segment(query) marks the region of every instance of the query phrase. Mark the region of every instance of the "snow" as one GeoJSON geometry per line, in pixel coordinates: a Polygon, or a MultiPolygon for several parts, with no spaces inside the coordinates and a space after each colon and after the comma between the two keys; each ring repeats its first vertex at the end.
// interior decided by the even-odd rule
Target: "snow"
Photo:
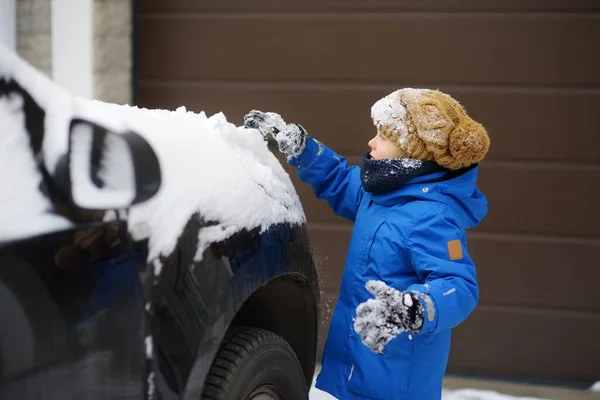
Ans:
{"type": "MultiPolygon", "coordinates": [[[[549,400],[544,398],[521,397],[504,394],[495,391],[478,389],[463,388],[461,389],[455,389],[451,390],[447,389],[442,389],[442,396],[441,400],[549,400]]],[[[339,400],[331,395],[315,387],[316,382],[321,366],[317,365],[316,371],[314,375],[312,385],[309,394],[309,400],[339,400]]],[[[600,386],[600,380],[598,384],[600,386]]]]}
{"type": "Polygon", "coordinates": [[[410,294],[406,293],[405,293],[403,297],[403,301],[406,306],[408,307],[412,307],[413,306],[413,302],[411,297],[410,294]]]}
{"type": "Polygon", "coordinates": [[[146,356],[148,359],[152,359],[153,357],[153,340],[151,336],[147,336],[145,339],[146,356]]]}
{"type": "Polygon", "coordinates": [[[13,94],[9,97],[0,97],[0,167],[3,171],[0,175],[0,187],[4,188],[3,193],[0,197],[0,241],[11,240],[16,240],[30,236],[63,229],[67,229],[72,225],[65,219],[50,213],[51,207],[50,201],[40,192],[39,188],[42,178],[29,143],[29,136],[25,129],[24,114],[22,109],[23,101],[20,95],[13,94]]]}
{"type": "MultiPolygon", "coordinates": [[[[136,239],[149,239],[149,261],[155,265],[155,271],[160,274],[161,266],[158,257],[170,254],[189,219],[196,214],[212,225],[200,230],[197,259],[201,258],[203,250],[213,242],[225,239],[239,230],[259,228],[264,231],[274,224],[287,223],[292,225],[305,223],[306,219],[298,196],[288,175],[268,148],[267,143],[258,131],[232,125],[221,113],[208,117],[203,113],[188,112],[183,106],[176,110],[152,110],[73,98],[44,75],[19,58],[15,53],[0,45],[0,79],[15,80],[29,93],[45,112],[45,133],[42,145],[43,162],[52,175],[58,161],[68,150],[68,132],[71,119],[75,117],[93,122],[117,134],[132,131],[144,136],[157,154],[161,168],[162,180],[159,192],[151,199],[129,209],[129,230],[136,239]]],[[[36,188],[42,179],[28,144],[28,136],[23,125],[22,99],[15,97],[0,102],[0,167],[12,174],[1,174],[0,185],[13,188],[9,196],[2,196],[0,216],[0,239],[15,234],[9,230],[19,228],[24,236],[35,229],[47,232],[71,226],[65,219],[43,213],[51,208],[51,204],[36,188]]],[[[118,186],[126,185],[131,178],[126,175],[118,186]]],[[[106,166],[104,173],[115,173],[106,166]]],[[[78,189],[92,189],[80,181],[84,186],[78,189]]],[[[114,212],[107,218],[116,216],[114,212]]]]}
{"type": "MultiPolygon", "coordinates": [[[[371,109],[371,117],[377,129],[392,135],[401,149],[408,151],[407,145],[409,145],[408,136],[414,132],[414,125],[411,121],[407,108],[400,102],[399,91],[395,91],[386,96],[374,103],[371,109]]],[[[420,91],[416,89],[403,89],[403,93],[415,100],[420,96],[420,91]]],[[[415,166],[407,165],[406,168],[418,168],[419,165],[415,166]]]]}
{"type": "Polygon", "coordinates": [[[385,344],[404,332],[410,336],[410,331],[416,331],[421,327],[423,314],[422,309],[411,316],[409,308],[414,306],[412,294],[401,292],[388,286],[382,281],[370,280],[365,286],[370,293],[374,295],[375,299],[369,299],[358,306],[356,312],[357,316],[354,320],[354,329],[361,337],[363,343],[376,353],[383,353],[385,344]]]}
{"type": "Polygon", "coordinates": [[[401,159],[401,163],[404,168],[409,169],[415,169],[419,168],[423,165],[423,161],[421,160],[411,159],[403,158],[405,159],[401,159]]]}
{"type": "MultiPolygon", "coordinates": [[[[442,396],[442,400],[543,400],[541,399],[526,397],[515,397],[503,394],[493,391],[470,389],[460,389],[458,390],[443,390],[442,396]]],[[[337,400],[336,398],[325,392],[318,389],[313,386],[309,394],[309,400],[337,400]]]]}
{"type": "Polygon", "coordinates": [[[147,379],[148,389],[148,398],[150,399],[154,399],[155,389],[155,374],[156,373],[152,372],[148,375],[147,379]]]}
{"type": "Polygon", "coordinates": [[[58,161],[68,146],[68,129],[73,112],[72,108],[73,104],[72,98],[68,93],[53,82],[45,75],[40,72],[19,57],[12,51],[0,44],[0,79],[15,80],[25,89],[45,112],[44,124],[46,133],[50,132],[52,134],[46,134],[43,141],[44,162],[49,172],[54,173],[58,161]]]}
{"type": "Polygon", "coordinates": [[[263,127],[263,131],[271,133],[274,137],[276,132],[280,132],[286,129],[287,124],[279,114],[273,112],[269,112],[263,113],[257,110],[252,110],[248,115],[259,116],[265,117],[263,121],[259,121],[263,127]]]}
{"type": "Polygon", "coordinates": [[[422,160],[406,158],[402,158],[398,159],[388,159],[380,160],[399,170],[405,170],[416,169],[420,168],[424,164],[422,160]],[[400,166],[397,165],[399,162],[400,166]]]}
{"type": "MultiPolygon", "coordinates": [[[[228,122],[222,113],[207,117],[203,112],[198,114],[181,107],[175,111],[161,110],[152,110],[79,99],[77,105],[78,115],[86,119],[93,120],[117,132],[131,130],[143,136],[157,153],[161,167],[162,181],[161,188],[155,197],[131,208],[129,215],[130,230],[136,239],[149,238],[149,260],[155,260],[172,252],[183,229],[192,215],[197,212],[204,221],[211,222],[211,226],[204,227],[200,232],[197,259],[201,258],[202,252],[213,242],[223,240],[243,228],[250,229],[258,227],[263,231],[275,223],[301,224],[306,221],[298,196],[288,175],[279,162],[267,147],[267,143],[257,130],[238,127],[228,122]]],[[[155,272],[160,274],[161,264],[155,262],[155,272]]]]}
{"type": "Polygon", "coordinates": [[[354,330],[362,337],[362,342],[374,352],[380,353],[384,353],[384,345],[405,331],[397,324],[387,323],[388,320],[392,318],[391,311],[388,307],[387,303],[378,299],[369,299],[365,302],[360,304],[357,309],[357,317],[354,323],[354,330]]]}
{"type": "Polygon", "coordinates": [[[378,128],[383,127],[394,127],[401,135],[401,137],[408,134],[408,130],[404,121],[405,121],[407,114],[406,108],[397,100],[389,96],[387,96],[375,102],[371,109],[371,116],[375,124],[378,128]]]}
{"type": "Polygon", "coordinates": [[[461,389],[457,390],[444,390],[442,397],[442,400],[542,400],[537,398],[525,397],[516,397],[503,394],[493,391],[486,390],[468,389],[461,389]]]}

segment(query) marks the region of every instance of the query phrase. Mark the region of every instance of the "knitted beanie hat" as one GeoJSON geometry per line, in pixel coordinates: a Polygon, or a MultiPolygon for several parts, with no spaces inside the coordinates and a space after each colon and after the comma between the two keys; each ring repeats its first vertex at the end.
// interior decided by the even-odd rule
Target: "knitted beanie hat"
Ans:
{"type": "Polygon", "coordinates": [[[469,166],[482,160],[488,151],[490,144],[490,140],[484,127],[469,117],[463,107],[454,99],[448,95],[436,90],[406,88],[395,91],[376,102],[372,107],[371,116],[375,125],[380,133],[396,143],[401,151],[411,158],[426,161],[434,161],[438,164],[448,169],[455,170],[469,166]]]}

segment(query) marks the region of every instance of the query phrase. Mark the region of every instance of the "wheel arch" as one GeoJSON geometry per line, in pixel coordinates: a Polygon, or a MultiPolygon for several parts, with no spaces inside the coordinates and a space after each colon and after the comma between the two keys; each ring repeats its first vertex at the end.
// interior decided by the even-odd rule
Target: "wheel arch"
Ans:
{"type": "Polygon", "coordinates": [[[238,326],[246,326],[264,329],[272,332],[280,336],[290,344],[302,366],[307,385],[311,385],[315,368],[318,339],[318,294],[314,293],[313,286],[300,274],[287,274],[275,278],[259,288],[245,301],[232,320],[231,325],[238,326]]]}

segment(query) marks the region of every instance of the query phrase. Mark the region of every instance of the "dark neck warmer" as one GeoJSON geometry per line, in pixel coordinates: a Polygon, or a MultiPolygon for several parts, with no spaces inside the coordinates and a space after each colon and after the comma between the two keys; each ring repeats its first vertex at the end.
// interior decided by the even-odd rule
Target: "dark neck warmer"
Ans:
{"type": "Polygon", "coordinates": [[[393,159],[375,160],[370,157],[369,153],[363,154],[363,166],[361,170],[361,179],[364,190],[374,194],[381,194],[389,192],[399,188],[408,181],[414,178],[425,175],[449,170],[431,161],[423,161],[411,159],[393,159]]]}

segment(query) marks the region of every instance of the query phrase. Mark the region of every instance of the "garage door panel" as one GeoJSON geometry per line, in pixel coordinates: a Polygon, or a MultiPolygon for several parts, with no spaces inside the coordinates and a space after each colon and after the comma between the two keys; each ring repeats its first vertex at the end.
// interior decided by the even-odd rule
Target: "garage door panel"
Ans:
{"type": "Polygon", "coordinates": [[[140,13],[157,12],[212,12],[217,11],[226,12],[261,11],[358,11],[362,12],[377,11],[430,11],[435,12],[454,11],[458,12],[481,11],[516,11],[521,12],[534,11],[541,12],[598,10],[600,7],[595,0],[574,0],[570,2],[563,0],[507,0],[500,2],[493,0],[447,0],[443,3],[438,0],[407,0],[400,2],[396,0],[374,0],[367,2],[360,0],[305,0],[301,2],[284,2],[277,0],[257,0],[250,2],[246,0],[221,0],[217,2],[213,1],[182,0],[167,2],[160,0],[147,0],[139,3],[140,13]]]}
{"type": "Polygon", "coordinates": [[[498,166],[490,163],[481,167],[479,186],[489,200],[489,213],[478,228],[483,231],[591,237],[600,237],[600,220],[598,212],[600,201],[600,167],[588,168],[564,168],[513,166],[498,166]]]}
{"type": "Polygon", "coordinates": [[[594,17],[522,16],[467,16],[387,15],[371,16],[358,14],[344,17],[276,16],[271,17],[185,16],[178,18],[139,18],[139,35],[144,38],[139,47],[139,71],[141,79],[287,81],[390,82],[416,82],[420,84],[459,84],[596,85],[600,84],[600,58],[596,56],[599,42],[590,39],[600,36],[600,20],[594,17]]]}
{"type": "MultiPolygon", "coordinates": [[[[491,163],[481,165],[478,186],[487,197],[489,205],[488,214],[475,230],[482,232],[531,234],[538,235],[552,235],[596,238],[600,236],[600,226],[598,214],[598,204],[600,204],[600,168],[570,169],[498,166],[491,163]]],[[[303,202],[308,220],[312,222],[338,223],[345,220],[335,216],[325,201],[317,200],[310,186],[298,180],[294,174],[293,181],[303,202]]],[[[358,163],[358,159],[349,158],[350,163],[358,163]]]]}
{"type": "MultiPolygon", "coordinates": [[[[477,266],[478,281],[480,289],[480,304],[509,305],[561,310],[600,312],[600,293],[597,289],[597,280],[581,278],[596,276],[600,257],[600,241],[592,242],[580,242],[568,240],[544,240],[516,237],[498,238],[492,235],[474,233],[469,235],[469,252],[477,266]]],[[[309,233],[318,256],[317,261],[320,270],[324,291],[337,292],[340,283],[351,233],[351,227],[341,228],[330,228],[317,224],[309,225],[309,233]]]]}
{"type": "MultiPolygon", "coordinates": [[[[370,109],[373,103],[386,94],[402,86],[388,86],[370,88],[352,87],[341,88],[334,85],[247,85],[211,83],[190,85],[145,83],[141,82],[139,90],[140,103],[145,106],[174,109],[185,104],[189,110],[206,111],[209,115],[223,111],[231,122],[240,125],[244,115],[251,109],[278,111],[286,120],[299,122],[314,136],[341,154],[348,155],[358,155],[368,150],[367,143],[375,129],[370,118],[370,109]]],[[[600,91],[529,91],[525,90],[509,91],[445,87],[440,87],[455,96],[466,108],[472,117],[484,124],[492,139],[492,147],[485,160],[507,160],[553,162],[591,163],[600,164],[600,136],[591,126],[600,126],[600,91]],[[549,118],[558,114],[561,118],[549,118]]]]}
{"type": "MultiPolygon", "coordinates": [[[[374,130],[368,111],[375,100],[400,87],[433,87],[452,94],[490,131],[492,147],[480,170],[479,186],[489,199],[490,210],[482,225],[469,233],[469,250],[478,266],[480,304],[473,315],[454,331],[449,371],[506,377],[580,381],[588,383],[597,380],[600,369],[600,292],[596,287],[599,280],[600,238],[600,138],[595,127],[600,126],[600,35],[600,3],[596,0],[423,0],[391,1],[328,0],[280,1],[271,0],[171,1],[150,0],[136,3],[136,94],[139,106],[174,109],[179,106],[211,115],[222,110],[231,122],[241,125],[243,116],[252,108],[280,112],[288,121],[301,123],[316,137],[358,165],[374,130]]],[[[323,286],[319,341],[321,350],[339,289],[352,223],[334,215],[326,203],[315,198],[311,187],[301,182],[271,141],[270,148],[288,171],[301,197],[323,286]]]]}
{"type": "Polygon", "coordinates": [[[558,381],[576,381],[591,383],[597,381],[600,370],[600,343],[597,339],[600,335],[600,315],[588,315],[563,313],[539,312],[532,310],[525,311],[512,308],[498,308],[481,306],[465,322],[453,330],[451,353],[448,368],[449,372],[492,374],[515,378],[533,376],[537,378],[558,381]]]}
{"type": "Polygon", "coordinates": [[[597,289],[599,283],[594,279],[582,279],[582,277],[595,277],[598,273],[598,260],[600,260],[600,240],[574,240],[555,238],[529,238],[516,236],[502,236],[472,233],[469,237],[469,252],[478,266],[478,279],[481,286],[481,302],[488,304],[496,304],[550,308],[575,311],[600,312],[600,293],[597,289]]]}

